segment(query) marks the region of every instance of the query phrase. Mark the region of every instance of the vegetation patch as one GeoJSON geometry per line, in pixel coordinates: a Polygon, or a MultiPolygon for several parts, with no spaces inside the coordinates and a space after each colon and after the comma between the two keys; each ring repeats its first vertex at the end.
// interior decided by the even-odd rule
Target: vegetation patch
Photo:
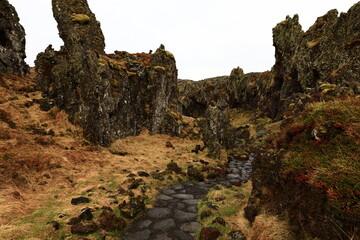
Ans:
{"type": "MultiPolygon", "coordinates": [[[[205,198],[198,203],[198,220],[202,225],[204,227],[211,227],[219,229],[222,234],[223,235],[217,239],[221,240],[225,240],[229,239],[229,235],[232,231],[237,230],[245,234],[248,230],[242,228],[245,226],[240,226],[233,220],[239,218],[239,215],[243,216],[243,210],[247,203],[248,197],[250,196],[251,188],[251,183],[249,182],[239,187],[235,186],[225,187],[221,185],[217,185],[211,189],[205,198]]],[[[199,239],[200,234],[200,230],[196,234],[196,238],[194,239],[199,239]]]]}
{"type": "Polygon", "coordinates": [[[282,136],[273,142],[277,148],[285,152],[283,159],[284,165],[282,174],[286,177],[289,177],[298,183],[306,183],[315,188],[323,191],[326,195],[330,205],[336,217],[343,219],[349,222],[357,222],[360,217],[360,116],[360,98],[355,96],[338,98],[328,102],[320,102],[309,105],[301,115],[293,119],[284,129],[281,134],[282,136]]]}
{"type": "Polygon", "coordinates": [[[285,221],[281,221],[277,216],[274,216],[264,213],[256,217],[255,221],[254,221],[252,229],[251,240],[290,240],[294,239],[294,237],[288,225],[285,221]]]}

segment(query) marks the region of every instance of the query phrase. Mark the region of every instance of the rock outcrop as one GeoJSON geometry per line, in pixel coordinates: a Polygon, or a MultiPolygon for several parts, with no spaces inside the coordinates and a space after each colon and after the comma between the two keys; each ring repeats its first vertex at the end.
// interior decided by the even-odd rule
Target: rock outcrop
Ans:
{"type": "Polygon", "coordinates": [[[230,148],[233,136],[232,137],[233,129],[231,128],[229,115],[226,109],[222,109],[215,105],[210,105],[205,112],[204,118],[200,119],[199,124],[201,128],[203,137],[203,141],[205,145],[208,149],[208,156],[214,158],[219,158],[220,156],[221,150],[223,147],[230,148]]]}
{"type": "Polygon", "coordinates": [[[39,87],[50,104],[57,106],[69,113],[72,121],[81,125],[84,129],[85,137],[93,142],[106,146],[116,139],[140,133],[142,127],[148,127],[151,133],[161,132],[161,126],[165,116],[167,108],[171,101],[177,98],[177,71],[174,56],[166,50],[163,45],[153,54],[130,54],[126,52],[116,52],[112,54],[104,54],[104,39],[99,23],[90,9],[86,1],[59,1],[53,0],[53,12],[58,24],[60,35],[64,42],[64,46],[57,52],[50,45],[44,52],[39,54],[36,61],[37,78],[39,87]]]}
{"type": "Polygon", "coordinates": [[[326,15],[319,17],[314,25],[305,33],[300,26],[298,14],[292,18],[287,15],[286,19],[273,28],[273,41],[276,61],[271,71],[244,74],[243,70],[239,67],[232,70],[230,76],[225,76],[203,80],[198,82],[187,80],[179,80],[180,107],[182,114],[196,118],[205,116],[206,111],[210,105],[214,104],[222,109],[233,108],[241,108],[262,113],[274,119],[282,119],[286,111],[297,113],[301,112],[307,103],[316,99],[323,99],[327,97],[360,93],[360,40],[359,36],[360,8],[360,3],[356,3],[347,13],[341,13],[339,17],[336,10],[329,11],[326,15]]]}
{"type": "Polygon", "coordinates": [[[203,114],[208,105],[214,100],[229,107],[240,107],[263,112],[273,118],[282,118],[285,111],[291,106],[295,106],[294,110],[301,111],[306,103],[310,101],[312,96],[318,94],[318,96],[356,94],[360,94],[360,54],[359,23],[360,19],[360,3],[356,3],[347,13],[338,14],[337,10],[332,10],[323,16],[318,18],[314,25],[305,32],[301,29],[298,16],[288,17],[273,29],[273,41],[276,61],[271,71],[260,73],[252,73],[244,74],[241,68],[234,68],[230,76],[204,80],[199,82],[183,81],[179,84],[181,105],[184,114],[196,117],[203,114]]]}
{"type": "Polygon", "coordinates": [[[25,63],[24,59],[26,58],[25,47],[25,30],[19,22],[19,18],[15,9],[7,0],[0,0],[0,72],[22,75],[29,73],[29,66],[25,63]]]}

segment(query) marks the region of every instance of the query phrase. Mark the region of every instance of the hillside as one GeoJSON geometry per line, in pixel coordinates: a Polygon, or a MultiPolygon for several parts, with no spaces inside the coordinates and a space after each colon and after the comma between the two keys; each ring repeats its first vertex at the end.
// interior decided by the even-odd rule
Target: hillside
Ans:
{"type": "Polygon", "coordinates": [[[42,111],[39,106],[42,100],[40,91],[36,91],[34,79],[34,74],[26,77],[21,77],[9,74],[1,74],[0,81],[0,105],[1,117],[0,125],[1,173],[0,177],[1,191],[0,239],[59,239],[66,236],[70,233],[70,225],[66,224],[71,218],[81,213],[82,206],[71,205],[71,199],[82,196],[90,196],[91,204],[87,206],[99,210],[104,206],[117,206],[117,204],[129,199],[129,192],[133,192],[134,196],[142,195],[140,188],[128,192],[127,187],[132,184],[132,179],[140,179],[137,173],[144,171],[150,174],[155,172],[164,177],[164,181],[150,177],[142,177],[143,181],[141,185],[149,199],[145,202],[150,206],[159,190],[172,183],[185,180],[187,175],[180,175],[164,172],[168,164],[173,161],[185,169],[189,164],[202,165],[198,159],[211,162],[206,156],[205,152],[200,154],[190,153],[194,146],[202,142],[161,135],[150,136],[145,128],[138,137],[130,137],[117,141],[109,148],[104,148],[90,143],[84,138],[82,129],[70,123],[67,114],[55,107],[48,111],[42,111]],[[56,220],[60,225],[60,231],[56,231],[52,224],[56,220]],[[165,147],[169,140],[175,148],[165,147]],[[120,189],[125,189],[123,193],[120,189]]]}

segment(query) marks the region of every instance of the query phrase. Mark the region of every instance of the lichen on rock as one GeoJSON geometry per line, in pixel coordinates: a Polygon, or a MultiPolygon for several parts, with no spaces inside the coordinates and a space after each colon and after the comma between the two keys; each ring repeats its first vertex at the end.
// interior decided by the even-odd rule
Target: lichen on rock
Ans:
{"type": "Polygon", "coordinates": [[[151,133],[158,133],[164,119],[168,106],[177,96],[177,72],[175,60],[165,49],[163,45],[153,54],[140,53],[136,54],[131,54],[121,51],[117,51],[113,54],[105,54],[104,50],[105,46],[102,32],[94,14],[90,11],[87,1],[65,1],[53,0],[53,9],[55,18],[58,23],[59,33],[65,44],[59,51],[55,51],[50,45],[44,52],[39,54],[36,61],[37,78],[38,84],[45,97],[70,114],[70,120],[79,124],[83,127],[85,137],[95,143],[108,146],[113,140],[131,135],[138,135],[143,127],[147,127],[151,133]],[[74,21],[80,23],[74,25],[74,21]]]}

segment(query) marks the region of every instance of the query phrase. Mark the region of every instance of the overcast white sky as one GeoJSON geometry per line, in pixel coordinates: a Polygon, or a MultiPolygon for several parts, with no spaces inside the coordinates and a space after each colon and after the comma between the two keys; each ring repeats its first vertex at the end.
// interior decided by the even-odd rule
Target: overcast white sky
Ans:
{"type": "MultiPolygon", "coordinates": [[[[239,66],[243,68],[245,72],[252,72],[270,70],[274,62],[274,49],[272,45],[272,28],[279,22],[285,19],[286,15],[292,16],[297,12],[304,30],[308,29],[315,21],[317,17],[325,14],[328,10],[336,8],[340,12],[345,12],[358,1],[354,0],[253,0],[249,1],[235,0],[131,0],[88,0],[90,7],[101,24],[106,43],[106,52],[111,53],[115,50],[124,50],[132,53],[139,52],[147,52],[151,49],[156,50],[160,44],[164,44],[167,50],[175,55],[180,78],[196,80],[230,74],[232,68],[239,66]]],[[[51,0],[8,0],[16,8],[27,35],[27,62],[32,66],[37,54],[51,44],[57,49],[62,45],[51,10],[51,0]]]]}

